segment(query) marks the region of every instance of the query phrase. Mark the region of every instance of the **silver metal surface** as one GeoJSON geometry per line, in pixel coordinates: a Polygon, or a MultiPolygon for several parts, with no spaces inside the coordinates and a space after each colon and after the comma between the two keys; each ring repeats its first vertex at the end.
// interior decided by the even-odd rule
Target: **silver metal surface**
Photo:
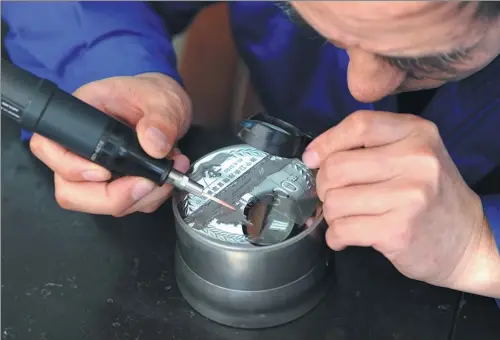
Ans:
{"type": "Polygon", "coordinates": [[[189,304],[200,313],[217,322],[235,327],[250,328],[270,327],[288,322],[305,314],[317,304],[326,293],[333,279],[331,255],[324,238],[325,230],[320,202],[315,193],[314,174],[297,159],[287,159],[273,156],[247,145],[237,145],[216,151],[195,162],[187,175],[205,187],[205,192],[223,200],[236,207],[236,211],[229,211],[202,197],[180,192],[174,193],[173,203],[178,241],[176,253],[176,275],[180,290],[189,304]],[[266,195],[273,197],[264,217],[258,210],[252,215],[252,203],[263,202],[266,195]],[[249,229],[242,221],[248,218],[256,229],[249,229]],[[256,245],[255,239],[265,239],[264,246],[256,245]]]}
{"type": "Polygon", "coordinates": [[[206,236],[227,243],[251,246],[248,241],[248,237],[244,234],[242,220],[246,219],[245,210],[251,202],[259,199],[267,194],[271,194],[276,198],[273,211],[274,218],[266,220],[268,229],[279,229],[290,223],[302,225],[315,213],[319,201],[315,194],[314,176],[311,172],[303,163],[296,159],[289,159],[272,156],[249,145],[239,145],[234,147],[222,149],[206,156],[195,163],[189,174],[190,178],[205,187],[205,192],[218,198],[236,207],[236,211],[228,211],[200,196],[187,193],[180,194],[178,207],[182,219],[190,226],[206,236]]]}
{"type": "Polygon", "coordinates": [[[187,176],[179,172],[172,168],[166,181],[171,184],[175,187],[184,191],[192,195],[205,198],[215,202],[216,203],[229,209],[234,211],[235,208],[223,201],[205,192],[204,191],[204,187],[200,184],[192,180],[187,176]]]}

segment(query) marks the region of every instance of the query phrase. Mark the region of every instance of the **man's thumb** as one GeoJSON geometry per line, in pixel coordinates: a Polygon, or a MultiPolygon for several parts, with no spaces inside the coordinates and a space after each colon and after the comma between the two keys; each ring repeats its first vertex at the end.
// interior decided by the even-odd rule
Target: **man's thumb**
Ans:
{"type": "Polygon", "coordinates": [[[151,116],[144,116],[138,123],[136,127],[137,132],[140,145],[149,155],[155,158],[165,158],[173,147],[179,135],[179,126],[174,122],[164,121],[160,121],[151,116]]]}
{"type": "MultiPolygon", "coordinates": [[[[154,114],[150,116],[146,115],[141,117],[135,114],[125,114],[129,111],[122,106],[126,106],[126,100],[111,100],[110,89],[114,87],[106,85],[111,79],[107,79],[82,86],[72,94],[81,100],[99,109],[104,111],[108,114],[119,118],[126,123],[132,126],[135,125],[141,147],[151,156],[157,158],[164,158],[170,151],[178,135],[178,128],[176,124],[171,124],[167,126],[168,122],[162,121],[161,117],[155,119],[154,114]]],[[[122,84],[126,80],[121,80],[122,84]]]]}

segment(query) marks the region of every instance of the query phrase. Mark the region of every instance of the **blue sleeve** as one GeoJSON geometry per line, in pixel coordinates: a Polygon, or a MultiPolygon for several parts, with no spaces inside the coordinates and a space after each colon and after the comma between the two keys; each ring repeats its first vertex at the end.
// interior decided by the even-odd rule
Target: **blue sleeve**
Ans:
{"type": "Polygon", "coordinates": [[[6,51],[13,63],[41,77],[52,80],[64,90],[71,93],[86,83],[114,76],[133,75],[148,72],[159,72],[169,75],[181,83],[180,77],[176,69],[176,58],[169,35],[161,19],[147,2],[84,1],[46,2],[26,2],[2,1],[2,17],[9,27],[5,42],[6,51]]]}
{"type": "Polygon", "coordinates": [[[498,195],[489,195],[481,197],[484,212],[494,236],[497,246],[500,251],[500,194],[498,195]]]}
{"type": "MultiPolygon", "coordinates": [[[[82,1],[50,2],[26,2],[2,1],[2,17],[9,29],[4,41],[7,54],[13,63],[43,78],[51,80],[64,90],[71,93],[86,83],[114,76],[127,76],[150,72],[158,72],[166,74],[182,83],[176,68],[176,56],[168,33],[161,18],[157,14],[146,2],[107,2],[103,1],[93,2],[82,1]]],[[[33,133],[22,130],[21,140],[29,140],[33,133]]]]}

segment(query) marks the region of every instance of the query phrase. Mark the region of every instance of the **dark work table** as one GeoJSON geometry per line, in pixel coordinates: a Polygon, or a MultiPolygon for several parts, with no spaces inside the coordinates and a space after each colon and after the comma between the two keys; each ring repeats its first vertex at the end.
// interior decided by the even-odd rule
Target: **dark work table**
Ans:
{"type": "MultiPolygon", "coordinates": [[[[54,199],[52,173],[32,156],[27,146],[19,142],[19,128],[2,118],[2,210],[2,339],[39,340],[132,340],[201,339],[205,340],[244,339],[317,340],[370,339],[414,339],[418,340],[451,339],[463,340],[476,339],[487,340],[500,339],[500,312],[493,300],[435,287],[403,277],[379,254],[369,249],[351,248],[336,254],[337,281],[327,298],[313,311],[300,319],[284,326],[258,331],[233,329],[215,324],[194,312],[179,294],[173,273],[173,257],[175,233],[170,201],[154,214],[137,214],[123,218],[87,215],[60,209],[54,199]]],[[[182,141],[181,148],[192,159],[231,142],[229,136],[217,135],[194,127],[182,141]]]]}

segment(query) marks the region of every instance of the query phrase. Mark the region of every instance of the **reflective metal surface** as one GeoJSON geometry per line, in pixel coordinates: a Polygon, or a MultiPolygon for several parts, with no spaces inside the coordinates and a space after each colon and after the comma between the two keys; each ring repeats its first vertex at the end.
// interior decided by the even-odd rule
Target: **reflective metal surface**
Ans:
{"type": "Polygon", "coordinates": [[[180,290],[186,299],[198,312],[217,322],[236,327],[253,328],[269,327],[288,322],[306,313],[319,302],[330,285],[333,275],[329,274],[333,262],[328,260],[332,253],[328,250],[324,239],[325,227],[322,221],[321,206],[315,191],[314,175],[301,161],[270,155],[249,145],[237,145],[215,151],[195,162],[188,173],[189,177],[205,187],[206,193],[223,200],[234,206],[236,211],[224,208],[210,200],[187,193],[175,192],[173,200],[178,240],[176,256],[176,274],[180,290]]]}
{"type": "Polygon", "coordinates": [[[315,194],[314,177],[300,160],[275,157],[248,145],[239,145],[219,150],[206,156],[195,163],[189,174],[190,178],[205,187],[205,192],[233,205],[237,211],[222,208],[217,204],[196,195],[185,193],[179,195],[178,206],[181,217],[185,223],[206,236],[227,243],[249,245],[249,236],[253,241],[260,236],[251,232],[258,228],[263,231],[262,237],[268,235],[272,240],[274,231],[277,233],[295,226],[302,228],[307,220],[315,213],[319,202],[315,194]],[[268,207],[266,216],[256,226],[255,210],[265,202],[268,207]],[[250,228],[242,221],[250,219],[255,228],[250,228]]]}

